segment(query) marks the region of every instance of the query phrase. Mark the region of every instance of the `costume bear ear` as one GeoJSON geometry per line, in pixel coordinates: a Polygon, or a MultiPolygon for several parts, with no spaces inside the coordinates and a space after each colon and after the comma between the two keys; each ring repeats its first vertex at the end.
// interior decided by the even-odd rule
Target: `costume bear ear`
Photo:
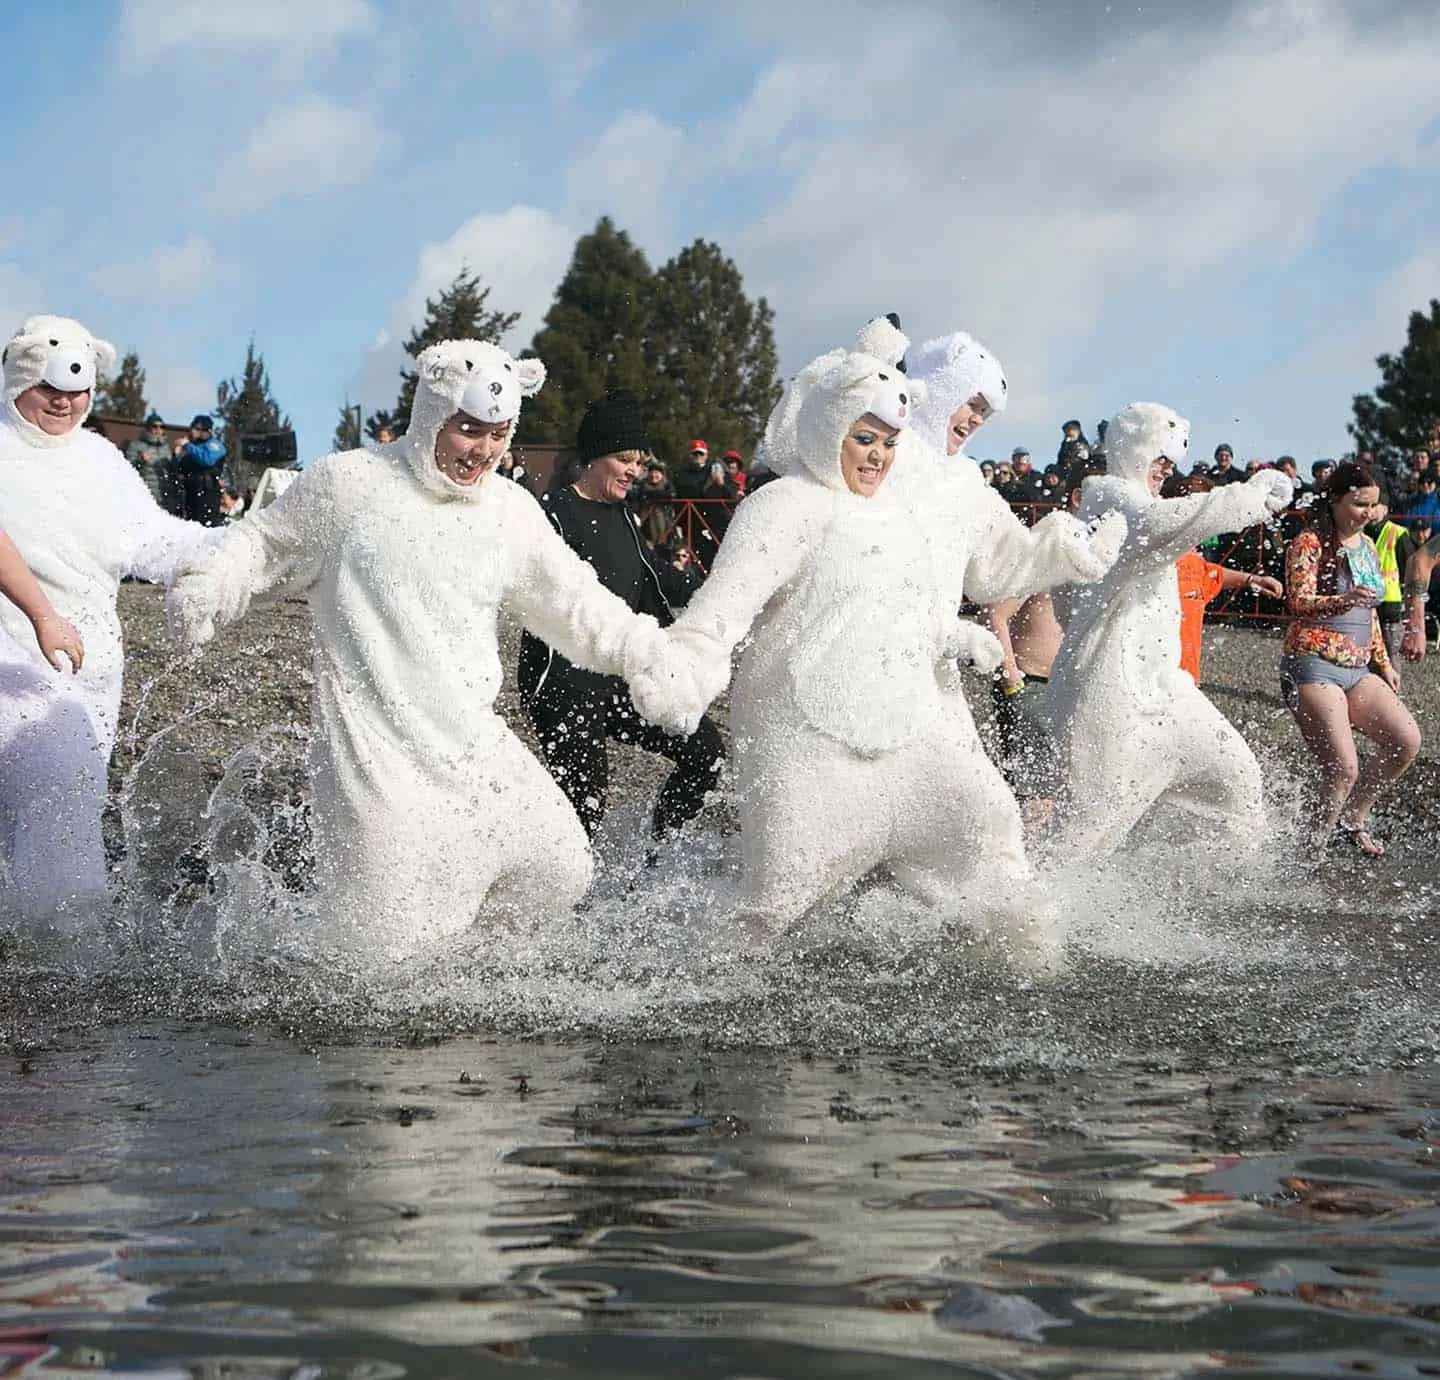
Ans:
{"type": "Polygon", "coordinates": [[[529,397],[537,393],[545,382],[547,375],[546,367],[539,358],[527,358],[516,361],[515,369],[522,396],[529,397]]]}
{"type": "Polygon", "coordinates": [[[434,391],[443,395],[457,394],[464,386],[463,382],[473,367],[473,361],[467,362],[462,353],[453,347],[453,342],[445,342],[427,348],[420,357],[421,372],[434,391]]]}
{"type": "Polygon", "coordinates": [[[112,370],[117,360],[117,352],[115,348],[110,342],[97,338],[92,337],[92,344],[98,373],[107,374],[112,370]]]}

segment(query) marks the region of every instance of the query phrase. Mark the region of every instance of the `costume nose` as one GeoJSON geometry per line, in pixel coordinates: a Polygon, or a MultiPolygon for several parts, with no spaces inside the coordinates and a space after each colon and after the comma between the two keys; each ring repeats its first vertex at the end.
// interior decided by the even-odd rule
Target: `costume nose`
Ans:
{"type": "Polygon", "coordinates": [[[93,360],[83,350],[61,347],[49,356],[42,380],[53,387],[66,392],[81,392],[91,390],[95,380],[95,370],[93,360]]]}

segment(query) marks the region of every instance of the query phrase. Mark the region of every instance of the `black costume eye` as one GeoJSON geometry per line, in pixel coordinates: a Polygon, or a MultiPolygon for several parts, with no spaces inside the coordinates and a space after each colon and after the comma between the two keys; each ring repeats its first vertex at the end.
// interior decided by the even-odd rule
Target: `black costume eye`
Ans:
{"type": "Polygon", "coordinates": [[[489,390],[493,396],[499,396],[503,390],[503,384],[498,380],[492,382],[489,386],[489,390]]]}
{"type": "Polygon", "coordinates": [[[508,361],[503,365],[507,372],[513,372],[512,366],[508,361]]]}
{"type": "Polygon", "coordinates": [[[466,359],[465,362],[467,371],[473,370],[474,366],[473,361],[466,359]]]}
{"type": "Polygon", "coordinates": [[[902,392],[899,396],[899,400],[902,405],[908,403],[908,395],[902,392]]]}
{"type": "Polygon", "coordinates": [[[881,371],[878,375],[879,380],[884,381],[888,381],[888,375],[881,371]]]}
{"type": "Polygon", "coordinates": [[[49,345],[53,347],[58,347],[60,343],[57,339],[51,338],[49,341],[49,345]]]}

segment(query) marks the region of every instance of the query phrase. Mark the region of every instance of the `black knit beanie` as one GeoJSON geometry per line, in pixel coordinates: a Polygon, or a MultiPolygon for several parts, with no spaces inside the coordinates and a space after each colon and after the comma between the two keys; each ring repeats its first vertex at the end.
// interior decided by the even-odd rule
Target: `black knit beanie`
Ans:
{"type": "Polygon", "coordinates": [[[649,452],[651,443],[639,396],[627,389],[612,389],[602,398],[589,404],[578,428],[577,453],[581,464],[587,464],[598,457],[625,451],[649,452]]]}

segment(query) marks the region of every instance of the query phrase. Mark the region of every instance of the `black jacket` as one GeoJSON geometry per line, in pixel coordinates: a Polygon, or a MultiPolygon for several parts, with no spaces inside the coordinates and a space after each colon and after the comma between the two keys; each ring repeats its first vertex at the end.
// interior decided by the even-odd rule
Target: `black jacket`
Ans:
{"type": "MultiPolygon", "coordinates": [[[[601,583],[636,612],[652,614],[663,627],[674,621],[671,606],[684,606],[700,582],[699,575],[679,570],[659,559],[647,548],[636,525],[636,516],[627,503],[601,503],[583,497],[568,485],[551,489],[540,501],[549,520],[570,547],[593,567],[601,583]]],[[[575,666],[528,631],[523,635],[516,677],[522,698],[533,700],[542,690],[575,695],[613,691],[624,694],[624,684],[618,677],[606,677],[575,666]]]]}

